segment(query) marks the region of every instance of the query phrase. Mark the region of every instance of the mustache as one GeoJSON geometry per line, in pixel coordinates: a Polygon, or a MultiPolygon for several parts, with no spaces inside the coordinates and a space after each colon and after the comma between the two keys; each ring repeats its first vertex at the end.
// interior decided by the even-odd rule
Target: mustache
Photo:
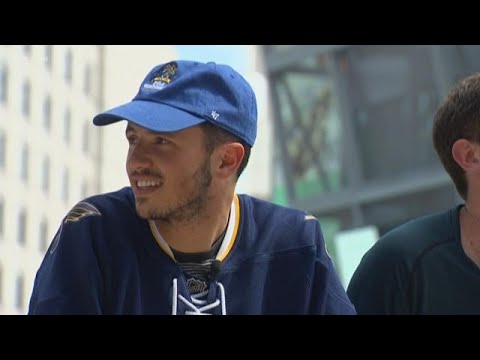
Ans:
{"type": "Polygon", "coordinates": [[[157,171],[153,171],[149,169],[142,169],[140,170],[135,170],[131,171],[129,175],[132,176],[145,176],[157,178],[163,182],[164,177],[162,173],[157,171]]]}

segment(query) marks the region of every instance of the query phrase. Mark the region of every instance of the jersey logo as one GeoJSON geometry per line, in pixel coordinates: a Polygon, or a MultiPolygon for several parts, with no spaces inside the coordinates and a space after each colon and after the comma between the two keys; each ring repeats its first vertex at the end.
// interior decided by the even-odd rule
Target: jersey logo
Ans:
{"type": "Polygon", "coordinates": [[[49,253],[52,254],[56,249],[59,243],[63,228],[63,222],[60,226],[60,228],[58,231],[58,232],[54,238],[50,247],[49,253]]]}
{"type": "Polygon", "coordinates": [[[312,215],[308,214],[306,215],[305,215],[304,219],[305,221],[310,220],[316,220],[316,217],[312,215]]]}
{"type": "Polygon", "coordinates": [[[192,294],[200,293],[201,292],[206,291],[207,287],[207,286],[206,282],[195,278],[189,278],[187,281],[187,285],[189,289],[192,294]]]}
{"type": "Polygon", "coordinates": [[[94,206],[86,202],[81,202],[77,203],[69,212],[66,216],[63,223],[76,222],[85,217],[92,216],[101,216],[101,214],[98,209],[94,206]]]}
{"type": "MultiPolygon", "coordinates": [[[[312,220],[317,220],[317,218],[315,216],[308,214],[306,215],[305,215],[304,219],[305,221],[312,220]]],[[[324,242],[325,251],[328,257],[331,258],[330,253],[328,251],[327,245],[325,241],[324,242]]]]}
{"type": "Polygon", "coordinates": [[[65,217],[56,235],[51,244],[49,251],[51,255],[56,249],[59,243],[62,234],[63,226],[68,223],[80,221],[83,218],[90,216],[102,216],[98,209],[94,206],[86,202],[83,201],[76,204],[68,213],[65,217]]]}

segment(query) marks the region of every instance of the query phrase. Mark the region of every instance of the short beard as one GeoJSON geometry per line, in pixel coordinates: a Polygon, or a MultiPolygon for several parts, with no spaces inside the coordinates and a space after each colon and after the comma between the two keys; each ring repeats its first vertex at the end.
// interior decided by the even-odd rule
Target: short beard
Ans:
{"type": "Polygon", "coordinates": [[[210,171],[210,157],[207,157],[206,159],[196,172],[193,174],[192,178],[194,181],[194,188],[190,194],[179,200],[175,206],[169,209],[162,211],[154,211],[147,217],[151,220],[157,220],[171,224],[177,223],[185,224],[193,221],[203,215],[207,206],[208,192],[212,179],[210,171]]]}

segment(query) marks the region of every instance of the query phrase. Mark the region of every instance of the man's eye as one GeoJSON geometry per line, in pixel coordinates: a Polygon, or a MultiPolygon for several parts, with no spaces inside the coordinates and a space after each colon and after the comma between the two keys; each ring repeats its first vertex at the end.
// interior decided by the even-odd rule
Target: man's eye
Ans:
{"type": "Polygon", "coordinates": [[[161,137],[157,137],[159,138],[156,138],[156,143],[159,144],[167,144],[170,142],[166,139],[161,137]]]}
{"type": "Polygon", "coordinates": [[[128,143],[131,144],[136,144],[137,140],[137,137],[133,136],[128,136],[127,139],[128,143]]]}

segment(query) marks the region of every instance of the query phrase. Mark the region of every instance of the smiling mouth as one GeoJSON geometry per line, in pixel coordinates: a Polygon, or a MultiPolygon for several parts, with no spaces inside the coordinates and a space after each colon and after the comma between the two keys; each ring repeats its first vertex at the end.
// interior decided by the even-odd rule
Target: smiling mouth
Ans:
{"type": "Polygon", "coordinates": [[[137,188],[142,189],[155,188],[160,186],[161,184],[161,182],[156,180],[137,180],[135,183],[137,187],[137,188]]]}
{"type": "Polygon", "coordinates": [[[134,186],[134,191],[136,196],[147,196],[151,194],[160,188],[163,184],[163,182],[159,180],[155,180],[144,179],[140,180],[136,180],[132,182],[133,188],[134,186]]]}

